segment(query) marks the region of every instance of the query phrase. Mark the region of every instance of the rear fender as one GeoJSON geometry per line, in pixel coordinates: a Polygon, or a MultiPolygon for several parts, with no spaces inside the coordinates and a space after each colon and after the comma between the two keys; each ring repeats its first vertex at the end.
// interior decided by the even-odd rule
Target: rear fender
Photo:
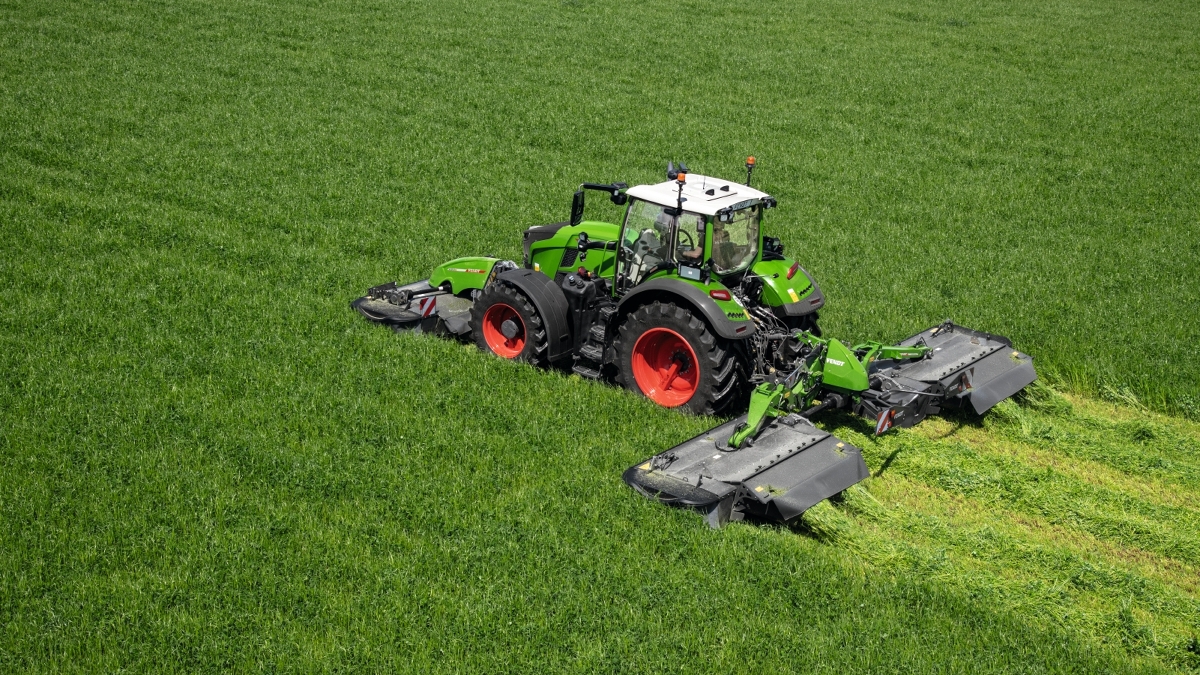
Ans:
{"type": "Polygon", "coordinates": [[[786,316],[803,316],[819,310],[824,304],[823,293],[807,271],[799,266],[791,279],[787,279],[787,274],[796,263],[786,257],[775,260],[764,260],[755,264],[751,270],[763,281],[762,301],[768,306],[781,309],[786,316]]]}
{"type": "Polygon", "coordinates": [[[548,360],[553,363],[572,354],[572,343],[567,301],[561,289],[548,277],[531,269],[512,269],[497,275],[497,282],[510,283],[527,296],[537,310],[547,332],[548,360]]]}
{"type": "Polygon", "coordinates": [[[658,300],[682,304],[699,312],[718,335],[726,339],[739,340],[747,338],[754,334],[755,326],[743,308],[734,301],[717,301],[710,296],[707,290],[722,290],[728,292],[724,286],[715,283],[703,284],[672,277],[665,277],[651,280],[638,286],[623,296],[618,305],[618,310],[622,315],[640,306],[658,300]]]}

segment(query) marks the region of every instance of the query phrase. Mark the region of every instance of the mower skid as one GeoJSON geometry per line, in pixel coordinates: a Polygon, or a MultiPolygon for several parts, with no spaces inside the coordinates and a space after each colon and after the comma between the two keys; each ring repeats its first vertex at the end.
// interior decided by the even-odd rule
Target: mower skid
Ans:
{"type": "Polygon", "coordinates": [[[372,287],[366,295],[351,302],[351,307],[371,321],[392,327],[395,331],[412,331],[418,333],[446,333],[461,335],[470,331],[468,320],[471,301],[458,298],[444,290],[432,286],[424,280],[400,286],[394,282],[372,287]]]}
{"type": "Polygon", "coordinates": [[[748,516],[787,523],[824,499],[834,496],[869,476],[860,450],[815,427],[799,414],[776,419],[758,435],[752,444],[739,450],[731,450],[725,442],[747,418],[743,415],[628,469],[623,476],[625,482],[644,495],[670,505],[692,509],[704,514],[712,528],[748,516]]]}
{"type": "Polygon", "coordinates": [[[1012,343],[1005,337],[976,331],[947,322],[940,326],[924,331],[901,342],[901,346],[926,345],[933,348],[932,356],[925,359],[897,364],[883,360],[872,365],[871,372],[923,383],[936,389],[940,387],[943,401],[969,401],[978,414],[982,414],[1001,401],[1012,396],[1036,380],[1037,376],[1030,356],[1012,348],[1012,343]]]}

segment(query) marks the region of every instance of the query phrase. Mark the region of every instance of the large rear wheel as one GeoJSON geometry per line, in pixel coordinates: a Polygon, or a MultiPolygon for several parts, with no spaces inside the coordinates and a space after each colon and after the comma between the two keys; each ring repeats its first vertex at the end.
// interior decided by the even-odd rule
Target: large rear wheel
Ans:
{"type": "Polygon", "coordinates": [[[666,407],[681,407],[698,414],[720,414],[733,403],[739,390],[740,370],[737,356],[730,344],[714,335],[705,322],[693,314],[691,310],[672,303],[655,302],[641,307],[629,314],[620,327],[615,344],[619,370],[618,379],[625,387],[637,392],[666,407]]]}
{"type": "Polygon", "coordinates": [[[472,305],[470,312],[470,323],[474,340],[479,348],[505,358],[524,361],[538,365],[545,365],[547,353],[547,339],[541,318],[529,299],[520,291],[503,281],[497,281],[485,288],[472,305]]]}

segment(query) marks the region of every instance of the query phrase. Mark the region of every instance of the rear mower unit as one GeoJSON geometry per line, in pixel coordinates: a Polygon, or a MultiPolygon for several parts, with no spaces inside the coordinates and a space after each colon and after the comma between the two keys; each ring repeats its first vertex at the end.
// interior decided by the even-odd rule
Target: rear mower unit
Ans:
{"type": "Polygon", "coordinates": [[[650,498],[704,512],[714,526],[749,515],[785,521],[868,476],[859,450],[814,427],[808,419],[821,410],[847,407],[874,420],[879,434],[894,426],[910,426],[943,406],[969,401],[980,414],[1035,379],[1030,357],[1011,350],[1008,340],[946,323],[891,347],[869,342],[853,347],[822,338],[817,316],[826,299],[801,264],[785,256],[781,240],[762,234],[762,216],[777,200],[749,185],[755,158],[748,158],[746,184],[687,173],[687,166],[668,164],[667,181],[652,185],[583,183],[573,196],[570,220],[525,230],[521,263],[489,257],[458,258],[436,267],[427,281],[375,286],[351,305],[370,320],[403,330],[459,337],[497,355],[546,367],[567,367],[584,378],[619,384],[664,406],[717,415],[748,408],[747,414],[627,470],[624,480],[650,498]],[[600,191],[625,211],[618,224],[584,220],[585,192],[600,191]]]}
{"type": "Polygon", "coordinates": [[[826,409],[848,409],[874,422],[876,436],[896,427],[910,427],[945,407],[967,403],[980,414],[1036,380],[1031,357],[1013,349],[1009,339],[975,331],[947,322],[891,346],[869,342],[851,347],[801,331],[789,338],[799,351],[790,371],[777,371],[753,389],[747,413],[626,470],[623,480],[649,498],[702,512],[713,527],[748,516],[787,523],[817,503],[867,478],[869,474],[859,449],[813,426],[810,418],[826,409]]]}

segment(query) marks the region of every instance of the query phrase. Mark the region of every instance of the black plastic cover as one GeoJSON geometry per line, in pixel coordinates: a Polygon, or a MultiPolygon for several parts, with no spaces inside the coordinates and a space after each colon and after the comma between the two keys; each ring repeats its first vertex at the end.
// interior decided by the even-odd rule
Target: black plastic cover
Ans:
{"type": "Polygon", "coordinates": [[[531,251],[532,244],[551,238],[562,228],[568,226],[569,222],[564,221],[556,223],[531,227],[524,232],[523,239],[524,259],[523,263],[526,268],[532,268],[531,251]]]}

